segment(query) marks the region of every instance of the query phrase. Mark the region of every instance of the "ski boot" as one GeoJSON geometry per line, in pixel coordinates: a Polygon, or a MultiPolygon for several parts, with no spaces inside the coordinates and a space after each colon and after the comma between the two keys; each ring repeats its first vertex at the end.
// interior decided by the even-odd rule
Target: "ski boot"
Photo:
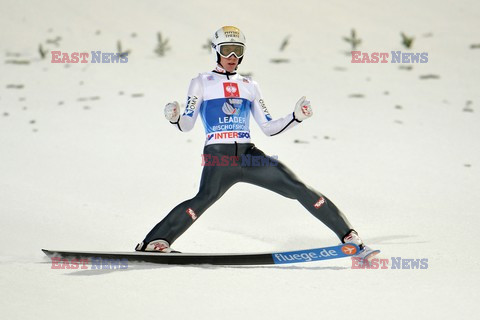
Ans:
{"type": "Polygon", "coordinates": [[[179,251],[176,251],[171,248],[169,243],[166,240],[160,239],[156,240],[154,240],[146,244],[143,241],[140,243],[135,247],[135,251],[151,252],[164,253],[179,253],[179,251]]]}
{"type": "Polygon", "coordinates": [[[350,243],[355,244],[361,249],[358,253],[353,256],[355,258],[359,258],[364,261],[364,262],[369,263],[371,259],[373,259],[376,255],[380,253],[380,250],[376,250],[372,249],[364,244],[362,240],[358,235],[358,234],[355,230],[351,230],[343,239],[343,243],[350,243]]]}

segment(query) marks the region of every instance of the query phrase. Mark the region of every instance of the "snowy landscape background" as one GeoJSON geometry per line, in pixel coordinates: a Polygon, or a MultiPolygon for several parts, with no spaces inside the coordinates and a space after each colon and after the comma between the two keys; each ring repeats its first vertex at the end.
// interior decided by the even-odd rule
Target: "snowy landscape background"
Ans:
{"type": "MultiPolygon", "coordinates": [[[[3,319],[85,318],[250,319],[374,318],[472,318],[475,314],[480,265],[475,240],[479,227],[480,130],[479,113],[480,4],[476,1],[247,1],[32,1],[0,0],[0,176],[0,310],[3,319]],[[178,132],[163,117],[163,106],[174,99],[184,104],[190,79],[214,67],[213,56],[203,47],[213,32],[223,25],[237,25],[247,36],[247,51],[239,73],[250,74],[259,84],[273,118],[292,112],[296,101],[305,94],[312,103],[314,116],[295,128],[275,137],[266,137],[252,122],[252,139],[258,147],[288,165],[304,181],[332,199],[347,216],[367,244],[382,251],[382,258],[428,259],[428,270],[353,270],[349,259],[284,266],[238,267],[130,265],[126,270],[54,270],[40,249],[129,251],[178,203],[195,195],[199,184],[204,133],[200,120],[189,134],[178,132]],[[346,37],[355,28],[362,52],[428,52],[428,64],[352,64],[346,37]],[[51,50],[66,52],[116,52],[118,40],[124,50],[130,50],[127,64],[51,64],[51,50]],[[155,53],[158,32],[168,39],[170,48],[162,58],[155,53]],[[411,50],[402,46],[400,32],[415,38],[411,50]],[[280,52],[280,44],[289,35],[288,45],[280,52]],[[48,53],[41,60],[39,45],[48,53]]],[[[296,202],[251,185],[237,184],[201,217],[172,247],[183,252],[259,252],[304,249],[338,244],[337,237],[296,202]]]]}

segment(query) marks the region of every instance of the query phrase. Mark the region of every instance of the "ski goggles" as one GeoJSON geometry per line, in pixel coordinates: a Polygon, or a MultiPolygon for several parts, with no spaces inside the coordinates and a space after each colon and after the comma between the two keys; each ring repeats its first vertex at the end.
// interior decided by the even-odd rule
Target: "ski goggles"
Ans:
{"type": "Polygon", "coordinates": [[[219,44],[216,49],[216,50],[222,57],[227,58],[231,56],[232,54],[236,56],[238,58],[242,58],[244,54],[245,48],[245,46],[241,44],[219,44]]]}

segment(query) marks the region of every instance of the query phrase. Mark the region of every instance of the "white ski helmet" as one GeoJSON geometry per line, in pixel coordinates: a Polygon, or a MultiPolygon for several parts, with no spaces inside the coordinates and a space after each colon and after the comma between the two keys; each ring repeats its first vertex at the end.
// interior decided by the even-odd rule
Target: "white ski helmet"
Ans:
{"type": "Polygon", "coordinates": [[[245,50],[245,46],[246,40],[244,34],[237,27],[231,26],[224,26],[216,31],[213,36],[212,43],[212,48],[216,58],[217,63],[220,63],[220,56],[227,57],[233,54],[239,59],[239,64],[241,63],[245,50]]]}

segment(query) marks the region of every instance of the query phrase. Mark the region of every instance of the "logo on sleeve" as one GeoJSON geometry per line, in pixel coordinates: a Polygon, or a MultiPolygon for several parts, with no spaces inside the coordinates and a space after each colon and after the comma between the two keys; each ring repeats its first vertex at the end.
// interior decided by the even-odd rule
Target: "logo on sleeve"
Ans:
{"type": "Polygon", "coordinates": [[[190,216],[193,221],[195,221],[198,217],[196,213],[195,213],[193,209],[189,208],[186,211],[186,213],[190,216]]]}
{"type": "Polygon", "coordinates": [[[239,90],[237,83],[228,82],[224,82],[226,83],[223,83],[224,90],[224,94],[226,98],[235,97],[240,97],[239,90]]]}
{"type": "Polygon", "coordinates": [[[193,116],[195,110],[197,105],[198,97],[196,96],[189,96],[187,100],[187,105],[184,112],[184,115],[191,117],[193,116]]]}
{"type": "Polygon", "coordinates": [[[326,202],[324,197],[322,195],[319,199],[314,205],[315,208],[318,209],[323,206],[326,202]]]}
{"type": "Polygon", "coordinates": [[[263,99],[261,99],[260,98],[259,103],[267,121],[271,121],[272,119],[272,118],[267,108],[263,99]]]}

